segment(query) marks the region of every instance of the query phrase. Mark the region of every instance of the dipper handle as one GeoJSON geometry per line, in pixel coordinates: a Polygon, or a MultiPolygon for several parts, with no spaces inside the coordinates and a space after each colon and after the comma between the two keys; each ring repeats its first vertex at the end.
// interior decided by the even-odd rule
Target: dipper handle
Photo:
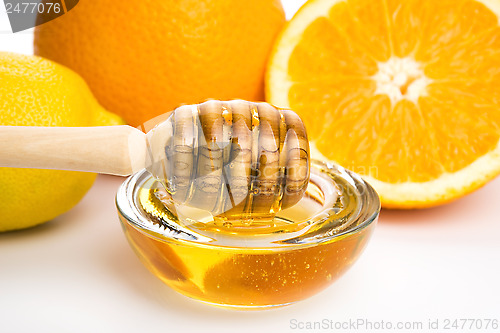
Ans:
{"type": "Polygon", "coordinates": [[[51,169],[102,173],[115,175],[126,176],[145,168],[147,154],[146,135],[138,129],[124,125],[119,126],[87,127],[41,127],[19,126],[0,126],[0,167],[51,169]]]}

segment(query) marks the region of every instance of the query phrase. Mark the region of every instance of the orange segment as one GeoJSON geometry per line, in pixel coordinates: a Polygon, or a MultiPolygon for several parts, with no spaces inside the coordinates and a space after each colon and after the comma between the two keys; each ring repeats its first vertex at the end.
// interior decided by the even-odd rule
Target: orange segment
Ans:
{"type": "MultiPolygon", "coordinates": [[[[370,96],[375,90],[375,83],[369,80],[360,80],[344,78],[337,82],[297,83],[292,86],[289,93],[289,98],[292,103],[299,108],[308,111],[300,115],[310,133],[314,132],[319,136],[323,130],[327,130],[332,122],[338,120],[340,116],[335,115],[336,111],[343,112],[347,107],[352,108],[356,105],[362,102],[363,96],[370,96]],[[330,113],[325,113],[324,109],[332,105],[337,105],[337,109],[332,109],[330,113]],[[352,84],[344,84],[349,81],[352,84]]],[[[331,133],[326,134],[331,136],[331,133]]]]}
{"type": "Polygon", "coordinates": [[[318,18],[305,30],[303,38],[309,42],[298,45],[293,51],[289,61],[290,75],[294,82],[310,81],[313,77],[315,81],[325,79],[328,81],[337,79],[332,77],[330,73],[335,72],[339,76],[363,76],[367,73],[371,73],[375,74],[377,70],[376,62],[371,59],[368,54],[362,52],[339,32],[329,19],[325,18],[318,18]],[[315,53],[310,51],[315,49],[315,53]]]}
{"type": "Polygon", "coordinates": [[[373,20],[372,16],[374,12],[385,13],[385,3],[381,0],[359,0],[354,2],[340,2],[333,6],[328,13],[328,18],[333,25],[353,43],[361,50],[365,51],[378,61],[384,61],[388,60],[391,54],[388,22],[384,17],[380,20],[373,20]]]}
{"type": "Polygon", "coordinates": [[[428,10],[423,27],[419,47],[415,55],[416,59],[423,61],[432,61],[435,56],[439,58],[442,53],[455,49],[454,51],[459,51],[468,41],[472,41],[479,35],[498,26],[498,19],[496,15],[484,5],[480,2],[468,0],[441,0],[434,2],[431,6],[427,6],[428,10]]]}
{"type": "Polygon", "coordinates": [[[420,0],[409,0],[405,1],[393,0],[386,0],[386,15],[390,29],[390,35],[393,54],[398,57],[405,57],[410,55],[415,49],[419,42],[422,32],[422,27],[425,22],[425,12],[426,6],[422,6],[420,0]]]}
{"type": "Polygon", "coordinates": [[[289,23],[277,42],[269,64],[266,90],[268,102],[297,111],[306,124],[316,157],[336,162],[361,174],[376,187],[385,206],[404,208],[432,206],[455,199],[479,187],[500,173],[500,76],[500,29],[499,22],[500,4],[492,0],[309,0],[289,23]]]}

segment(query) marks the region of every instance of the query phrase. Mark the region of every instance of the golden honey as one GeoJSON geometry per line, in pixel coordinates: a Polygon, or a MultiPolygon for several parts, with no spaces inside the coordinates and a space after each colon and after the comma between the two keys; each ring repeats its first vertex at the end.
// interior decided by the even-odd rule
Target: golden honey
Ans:
{"type": "Polygon", "coordinates": [[[168,285],[180,293],[198,300],[220,306],[240,308],[262,308],[285,305],[308,297],[327,287],[352,265],[365,247],[377,219],[380,205],[376,193],[358,177],[339,167],[318,162],[312,162],[310,183],[304,196],[298,204],[279,212],[274,219],[248,219],[240,221],[229,221],[193,208],[176,205],[171,202],[155,181],[144,172],[129,179],[119,190],[117,200],[120,217],[127,238],[141,260],[150,271],[168,285]]]}

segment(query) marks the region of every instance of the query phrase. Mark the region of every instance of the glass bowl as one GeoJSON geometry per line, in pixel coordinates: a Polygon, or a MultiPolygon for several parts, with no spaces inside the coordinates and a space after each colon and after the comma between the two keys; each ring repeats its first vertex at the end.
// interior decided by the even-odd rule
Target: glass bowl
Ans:
{"type": "Polygon", "coordinates": [[[377,221],[380,208],[380,201],[374,189],[357,175],[337,165],[312,160],[310,182],[305,195],[297,205],[279,212],[268,229],[254,234],[231,229],[231,225],[211,220],[198,212],[181,207],[166,208],[156,196],[157,184],[147,171],[142,171],[128,178],[118,190],[116,201],[120,221],[129,243],[145,266],[156,276],[176,291],[197,300],[219,306],[244,309],[273,307],[287,305],[314,295],[334,282],[354,263],[364,249],[377,221]]]}

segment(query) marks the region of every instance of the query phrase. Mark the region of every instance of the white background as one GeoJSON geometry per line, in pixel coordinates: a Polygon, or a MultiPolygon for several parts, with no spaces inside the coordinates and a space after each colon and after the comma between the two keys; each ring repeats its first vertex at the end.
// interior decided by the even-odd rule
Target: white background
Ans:
{"type": "MultiPolygon", "coordinates": [[[[365,252],[351,270],[327,290],[307,300],[285,308],[265,311],[242,312],[219,309],[201,304],[177,294],[158,280],[143,267],[126,242],[119,225],[114,206],[114,195],[123,178],[100,176],[94,187],[80,204],[70,212],[42,226],[21,232],[0,234],[0,332],[275,332],[302,331],[291,326],[291,321],[317,321],[325,319],[341,322],[365,318],[373,322],[421,321],[426,332],[429,319],[439,319],[442,329],[445,319],[476,318],[500,320],[500,178],[480,190],[454,203],[437,208],[418,211],[383,211],[377,229],[365,252]]],[[[11,34],[4,8],[0,6],[0,49],[30,54],[32,50],[32,31],[11,34]]],[[[285,1],[289,17],[303,1],[285,1]]]]}

